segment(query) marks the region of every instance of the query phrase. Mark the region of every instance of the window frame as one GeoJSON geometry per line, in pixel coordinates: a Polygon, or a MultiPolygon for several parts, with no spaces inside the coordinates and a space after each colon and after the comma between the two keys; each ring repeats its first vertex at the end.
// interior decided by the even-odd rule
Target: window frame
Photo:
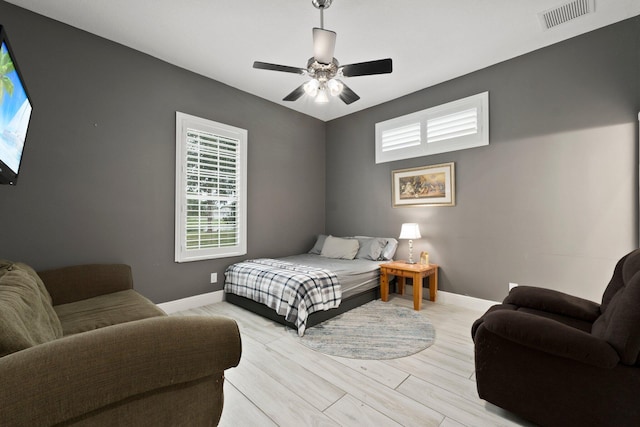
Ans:
{"type": "MultiPolygon", "coordinates": [[[[248,134],[247,130],[176,111],[176,155],[175,220],[175,262],[179,263],[244,255],[247,251],[247,147],[248,134]],[[237,240],[236,245],[215,247],[209,248],[187,249],[187,202],[188,198],[187,187],[187,155],[188,151],[187,136],[188,129],[203,133],[209,133],[223,138],[237,141],[238,159],[236,167],[236,189],[237,193],[236,202],[236,218],[237,240]]],[[[212,196],[210,200],[216,199],[212,196]]]]}
{"type": "Polygon", "coordinates": [[[376,164],[466,149],[489,145],[489,92],[483,92],[478,94],[384,121],[375,124],[375,160],[376,164]],[[428,140],[428,121],[469,110],[474,108],[477,113],[476,120],[477,132],[473,134],[455,137],[435,142],[428,140]],[[383,134],[409,125],[420,123],[420,138],[419,143],[405,148],[393,149],[383,147],[383,134]]]}

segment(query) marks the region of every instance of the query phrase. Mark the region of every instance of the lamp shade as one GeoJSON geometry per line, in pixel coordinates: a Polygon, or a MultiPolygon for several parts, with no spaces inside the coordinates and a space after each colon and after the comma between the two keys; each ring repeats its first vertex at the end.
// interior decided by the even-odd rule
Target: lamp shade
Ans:
{"type": "Polygon", "coordinates": [[[304,90],[309,96],[314,97],[318,94],[320,84],[318,80],[314,78],[310,80],[302,86],[304,90]]]}
{"type": "Polygon", "coordinates": [[[400,239],[417,239],[421,238],[419,226],[417,223],[404,223],[401,228],[401,232],[399,238],[400,239]]]}

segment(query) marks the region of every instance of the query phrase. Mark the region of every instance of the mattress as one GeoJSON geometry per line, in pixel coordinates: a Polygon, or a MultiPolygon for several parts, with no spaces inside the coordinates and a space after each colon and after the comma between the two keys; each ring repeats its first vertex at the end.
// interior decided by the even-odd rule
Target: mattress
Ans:
{"type": "Polygon", "coordinates": [[[389,261],[374,261],[362,259],[355,259],[351,260],[328,258],[313,254],[301,254],[280,258],[279,259],[293,263],[330,270],[337,275],[342,291],[342,300],[351,296],[372,288],[379,286],[379,265],[389,261]]]}

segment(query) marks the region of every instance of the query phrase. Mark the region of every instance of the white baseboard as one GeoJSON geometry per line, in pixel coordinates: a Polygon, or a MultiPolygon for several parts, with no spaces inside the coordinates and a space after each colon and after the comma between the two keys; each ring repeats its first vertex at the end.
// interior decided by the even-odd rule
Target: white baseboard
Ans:
{"type": "Polygon", "coordinates": [[[488,300],[442,291],[438,291],[436,302],[440,304],[446,304],[459,306],[480,311],[485,311],[492,306],[501,303],[494,301],[488,300]]]}
{"type": "Polygon", "coordinates": [[[224,292],[222,290],[193,296],[177,300],[157,304],[165,313],[170,314],[181,311],[199,307],[210,304],[221,302],[224,300],[224,292]]]}
{"type": "MultiPolygon", "coordinates": [[[[214,292],[192,296],[178,300],[158,304],[159,307],[168,314],[199,307],[210,304],[221,302],[224,300],[224,292],[221,290],[214,292]]],[[[498,302],[438,290],[436,303],[443,304],[454,305],[481,311],[485,311],[490,307],[500,303],[498,302]]],[[[411,285],[407,285],[406,292],[410,295],[412,291],[411,285]]]]}
{"type": "MultiPolygon", "coordinates": [[[[438,290],[437,292],[436,301],[437,304],[452,305],[480,311],[485,311],[492,306],[501,303],[495,301],[487,300],[438,290]]],[[[412,296],[412,285],[405,285],[405,295],[412,296]]],[[[423,292],[423,298],[428,300],[429,296],[428,290],[426,288],[423,292]]]]}

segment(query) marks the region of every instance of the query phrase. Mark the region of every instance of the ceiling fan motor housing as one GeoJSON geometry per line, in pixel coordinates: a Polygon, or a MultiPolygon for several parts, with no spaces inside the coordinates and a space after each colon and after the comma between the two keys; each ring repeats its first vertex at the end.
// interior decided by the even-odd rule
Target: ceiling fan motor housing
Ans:
{"type": "Polygon", "coordinates": [[[324,64],[317,62],[313,56],[308,60],[307,67],[307,74],[321,81],[327,81],[334,77],[338,74],[339,66],[338,62],[334,57],[331,64],[324,64]]]}

